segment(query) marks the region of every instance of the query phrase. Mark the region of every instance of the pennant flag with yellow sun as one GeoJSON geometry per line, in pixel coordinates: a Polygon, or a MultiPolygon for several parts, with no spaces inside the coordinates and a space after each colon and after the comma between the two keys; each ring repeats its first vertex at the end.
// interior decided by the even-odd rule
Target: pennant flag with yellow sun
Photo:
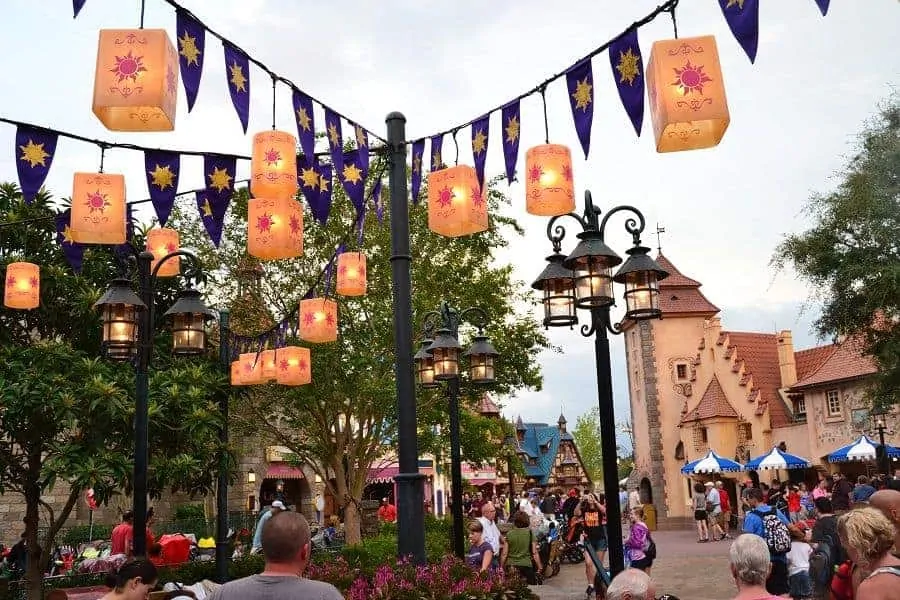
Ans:
{"type": "Polygon", "coordinates": [[[180,169],[180,154],[159,150],[147,150],[144,152],[145,158],[145,171],[150,198],[161,227],[165,225],[173,207],[177,192],[180,169]]]}
{"type": "Polygon", "coordinates": [[[292,97],[295,120],[297,125],[298,134],[298,138],[304,155],[314,161],[315,147],[315,126],[312,100],[309,96],[294,87],[292,97]]]}
{"type": "Polygon", "coordinates": [[[204,157],[204,171],[206,183],[206,189],[196,195],[198,209],[205,228],[217,248],[221,240],[224,219],[234,191],[234,178],[236,161],[235,157],[207,154],[204,157]]]}
{"type": "Polygon", "coordinates": [[[372,192],[372,198],[379,224],[383,222],[384,214],[384,207],[382,199],[382,179],[379,177],[373,185],[372,192]]]}
{"type": "Polygon", "coordinates": [[[425,142],[424,138],[416,141],[412,144],[411,173],[411,196],[414,204],[418,204],[419,200],[419,195],[422,178],[423,161],[425,142]]]}
{"type": "Polygon", "coordinates": [[[73,18],[77,18],[86,1],[87,0],[73,0],[73,11],[74,13],[73,18]]]}
{"type": "Polygon", "coordinates": [[[719,0],[720,6],[727,23],[735,37],[746,53],[751,63],[755,62],[758,44],[759,22],[759,5],[758,0],[719,0]]]}
{"type": "Polygon", "coordinates": [[[571,67],[566,73],[567,86],[576,132],[581,143],[586,160],[589,152],[594,103],[594,95],[591,59],[587,59],[571,67]]]}
{"type": "Polygon", "coordinates": [[[489,119],[490,115],[488,114],[474,121],[471,126],[472,142],[472,149],[475,168],[479,184],[483,189],[484,183],[484,179],[485,161],[488,147],[489,119]]]}
{"type": "Polygon", "coordinates": [[[314,218],[321,224],[325,225],[329,215],[332,202],[332,165],[328,164],[319,164],[317,169],[319,174],[319,194],[316,206],[311,206],[314,218]]]}
{"type": "Polygon", "coordinates": [[[320,184],[319,173],[314,156],[309,157],[305,154],[301,154],[297,156],[297,165],[298,185],[310,208],[314,213],[318,203],[320,192],[320,184]]]}
{"type": "Polygon", "coordinates": [[[329,108],[325,107],[324,111],[325,115],[326,133],[333,167],[337,173],[341,172],[343,168],[342,159],[343,161],[343,140],[340,116],[329,108]]]}
{"type": "Polygon", "coordinates": [[[220,244],[223,230],[224,219],[228,206],[228,201],[220,202],[215,201],[210,198],[208,192],[204,190],[195,192],[196,202],[201,219],[206,231],[214,245],[218,248],[220,244]]]}
{"type": "Polygon", "coordinates": [[[636,134],[640,137],[644,111],[644,71],[641,52],[638,40],[638,31],[635,27],[610,43],[609,54],[613,77],[624,108],[634,127],[636,134]]]}
{"type": "Polygon", "coordinates": [[[357,220],[361,220],[365,212],[365,184],[367,173],[360,164],[359,149],[344,152],[343,163],[343,169],[339,174],[339,178],[347,194],[357,211],[357,220]]]}
{"type": "Polygon", "coordinates": [[[75,273],[80,273],[82,269],[83,257],[85,248],[83,244],[76,243],[70,234],[70,210],[68,209],[63,212],[57,214],[55,218],[57,234],[56,240],[62,249],[66,260],[75,273]]]}
{"type": "Polygon", "coordinates": [[[353,124],[356,143],[359,154],[360,163],[363,170],[367,173],[369,167],[370,161],[368,137],[368,132],[358,124],[353,124]]]}
{"type": "Polygon", "coordinates": [[[442,154],[442,145],[444,136],[443,134],[439,134],[432,137],[430,141],[431,154],[430,157],[430,171],[436,171],[444,168],[444,162],[442,154]]]}
{"type": "Polygon", "coordinates": [[[26,204],[30,204],[35,198],[47,176],[55,153],[58,137],[57,133],[25,126],[19,126],[16,131],[15,144],[16,166],[21,190],[26,204]]]}
{"type": "Polygon", "coordinates": [[[226,42],[223,42],[227,83],[233,105],[240,120],[244,133],[247,131],[249,114],[250,79],[248,57],[239,49],[226,42]]]}
{"type": "Polygon", "coordinates": [[[176,13],[176,20],[177,40],[180,72],[187,99],[188,111],[192,110],[198,93],[203,66],[205,46],[205,27],[185,11],[178,9],[176,13]]]}
{"type": "Polygon", "coordinates": [[[502,107],[501,112],[502,138],[502,142],[507,180],[510,185],[514,182],[518,155],[520,123],[520,107],[519,100],[517,99],[502,107]]]}
{"type": "Polygon", "coordinates": [[[135,233],[135,225],[133,205],[127,203],[126,208],[126,243],[116,245],[113,249],[115,254],[120,258],[123,265],[132,255],[132,249],[135,233]]]}

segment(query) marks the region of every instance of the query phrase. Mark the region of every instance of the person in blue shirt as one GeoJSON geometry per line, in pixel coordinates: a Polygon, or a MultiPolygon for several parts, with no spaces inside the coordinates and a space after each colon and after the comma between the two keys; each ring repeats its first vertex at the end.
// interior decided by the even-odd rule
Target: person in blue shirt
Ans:
{"type": "Polygon", "coordinates": [[[281,500],[275,500],[267,511],[260,518],[256,528],[252,544],[251,553],[255,554],[262,550],[262,537],[263,527],[270,518],[287,508],[285,506],[281,500]]]}
{"type": "Polygon", "coordinates": [[[868,478],[864,475],[860,475],[857,480],[857,484],[854,488],[851,494],[851,498],[854,503],[863,502],[868,502],[870,498],[876,491],[874,487],[869,482],[868,478]]]}
{"type": "MultiPolygon", "coordinates": [[[[789,519],[780,511],[770,506],[763,501],[763,492],[758,488],[751,488],[745,491],[745,500],[750,509],[746,512],[743,525],[743,532],[756,535],[767,540],[763,517],[769,513],[774,512],[779,520],[787,527],[790,523],[789,519]]],[[[788,570],[786,553],[774,553],[770,551],[771,569],[766,585],[767,591],[774,596],[786,595],[789,593],[788,570]]]]}

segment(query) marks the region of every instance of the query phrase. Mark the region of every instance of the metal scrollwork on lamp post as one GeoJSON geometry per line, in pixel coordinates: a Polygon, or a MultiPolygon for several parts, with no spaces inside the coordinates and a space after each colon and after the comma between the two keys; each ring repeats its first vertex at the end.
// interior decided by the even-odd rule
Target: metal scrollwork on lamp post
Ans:
{"type": "Polygon", "coordinates": [[[640,236],[645,227],[645,218],[637,208],[625,205],[614,207],[601,219],[601,211],[593,204],[590,191],[586,191],[584,214],[569,213],[551,218],[547,226],[547,236],[553,247],[553,254],[547,257],[548,265],[531,286],[543,293],[544,321],[545,328],[578,325],[577,309],[589,310],[591,322],[580,327],[580,333],[586,337],[594,336],[605,494],[607,501],[609,547],[610,567],[613,576],[624,569],[624,555],[622,545],[614,542],[622,537],[616,461],[617,452],[610,352],[608,334],[620,334],[626,322],[661,318],[658,282],[669,275],[649,255],[649,248],[641,245],[640,236]],[[625,222],[625,229],[632,237],[633,247],[626,251],[628,258],[613,276],[612,269],[622,263],[622,258],[605,243],[605,233],[610,217],[621,212],[632,214],[625,222]],[[568,256],[561,254],[562,242],[566,234],[565,228],[556,222],[562,217],[570,217],[580,224],[582,231],[576,235],[580,241],[568,256]],[[624,284],[625,314],[621,322],[613,322],[610,309],[615,305],[613,282],[624,284]]]}
{"type": "Polygon", "coordinates": [[[872,420],[872,428],[878,435],[879,446],[876,450],[876,454],[879,470],[886,478],[890,476],[890,458],[888,455],[888,447],[886,444],[885,434],[890,433],[890,429],[885,422],[885,418],[891,413],[884,407],[877,407],[871,411],[869,416],[872,420]]]}

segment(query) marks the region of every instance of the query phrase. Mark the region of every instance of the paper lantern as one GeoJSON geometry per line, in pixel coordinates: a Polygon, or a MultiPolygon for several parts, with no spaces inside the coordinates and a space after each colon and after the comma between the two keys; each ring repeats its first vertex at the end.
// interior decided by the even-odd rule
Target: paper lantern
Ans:
{"type": "Polygon", "coordinates": [[[38,265],[27,262],[14,262],[8,264],[6,270],[4,297],[4,304],[7,308],[30,310],[38,307],[40,303],[40,274],[38,265]]]}
{"type": "Polygon", "coordinates": [[[231,362],[230,369],[230,382],[232,386],[240,386],[245,385],[242,381],[242,365],[240,360],[236,360],[231,362]]]}
{"type": "Polygon", "coordinates": [[[546,144],[530,148],[526,154],[526,209],[529,214],[541,216],[556,216],[566,214],[575,210],[575,201],[571,154],[569,147],[553,144],[546,144]]]}
{"type": "Polygon", "coordinates": [[[292,198],[296,193],[298,188],[297,173],[297,142],[294,136],[286,132],[275,130],[267,130],[254,135],[251,162],[251,177],[250,186],[252,195],[257,198],[292,198]]]}
{"type": "Polygon", "coordinates": [[[248,201],[248,253],[252,256],[265,260],[275,260],[299,257],[303,250],[303,213],[300,203],[290,197],[278,199],[262,198],[254,198],[248,201]]]}
{"type": "Polygon", "coordinates": [[[70,221],[70,232],[73,241],[77,243],[115,245],[126,243],[126,218],[125,185],[124,177],[119,174],[93,173],[74,173],[70,221]]]}
{"type": "Polygon", "coordinates": [[[659,40],[654,43],[646,70],[651,118],[658,152],[669,152],[713,147],[720,142],[729,124],[730,120],[725,91],[715,40],[713,36],[659,40]]]}
{"type": "Polygon", "coordinates": [[[301,300],[299,310],[299,322],[300,326],[299,337],[304,340],[314,343],[323,343],[332,342],[337,339],[337,305],[335,301],[327,298],[314,298],[301,300]]]}
{"type": "Polygon", "coordinates": [[[310,350],[306,348],[294,346],[287,346],[276,350],[277,376],[276,382],[283,385],[297,386],[311,383],[311,365],[310,350]]]}
{"type": "Polygon", "coordinates": [[[276,352],[273,348],[272,350],[265,350],[260,353],[260,360],[262,363],[262,377],[264,381],[271,381],[276,379],[277,372],[276,365],[276,352]]]}
{"type": "MultiPolygon", "coordinates": [[[[159,260],[179,249],[180,240],[178,231],[170,228],[155,228],[148,231],[146,237],[146,250],[150,252],[154,255],[154,259],[151,264],[151,271],[157,267],[159,260]]],[[[158,277],[170,277],[180,275],[180,258],[176,256],[169,259],[161,266],[157,272],[158,277]]]]}
{"type": "Polygon", "coordinates": [[[175,125],[179,69],[177,52],[164,29],[100,29],[93,98],[93,112],[108,130],[141,132],[156,131],[172,131],[175,125]]]}
{"type": "Polygon", "coordinates": [[[484,231],[488,228],[488,218],[486,202],[479,185],[475,171],[471,166],[459,165],[428,173],[428,226],[433,232],[449,237],[458,237],[484,231]]]}
{"type": "Polygon", "coordinates": [[[240,379],[242,385],[253,385],[265,383],[263,375],[263,361],[261,356],[255,352],[243,353],[239,356],[241,374],[240,379]]]}
{"type": "Polygon", "coordinates": [[[358,296],[365,295],[367,283],[366,272],[366,256],[360,252],[347,252],[339,254],[337,262],[337,273],[336,292],[341,295],[348,296],[358,296]]]}

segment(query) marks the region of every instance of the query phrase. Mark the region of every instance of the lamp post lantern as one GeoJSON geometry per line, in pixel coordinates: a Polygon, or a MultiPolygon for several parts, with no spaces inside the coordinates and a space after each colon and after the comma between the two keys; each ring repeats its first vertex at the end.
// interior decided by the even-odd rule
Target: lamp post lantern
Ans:
{"type": "Polygon", "coordinates": [[[590,324],[581,325],[580,332],[585,337],[594,336],[604,485],[607,502],[608,539],[613,540],[609,547],[610,570],[613,577],[624,569],[624,555],[622,545],[614,542],[622,537],[621,513],[618,490],[617,452],[610,352],[608,334],[621,334],[623,322],[661,318],[658,282],[669,274],[648,255],[649,249],[641,245],[640,236],[646,226],[644,216],[637,208],[624,205],[613,208],[600,220],[600,209],[593,205],[590,191],[586,191],[584,214],[569,213],[551,218],[547,226],[547,236],[553,247],[553,254],[547,257],[548,265],[531,286],[543,293],[544,327],[574,326],[578,322],[577,309],[589,310],[590,324]],[[625,230],[632,235],[633,245],[627,252],[628,258],[615,274],[611,271],[623,261],[605,242],[605,230],[610,217],[620,211],[632,214],[625,222],[625,230]],[[561,244],[566,234],[565,228],[556,222],[562,217],[570,217],[580,225],[582,230],[577,236],[580,241],[568,256],[561,255],[561,244]],[[625,284],[626,311],[622,322],[614,323],[611,317],[611,308],[615,305],[614,282],[625,284]]]}
{"type": "Polygon", "coordinates": [[[877,450],[877,455],[879,471],[886,477],[890,477],[890,457],[889,457],[885,439],[885,435],[889,430],[885,422],[885,418],[890,412],[883,407],[879,407],[872,411],[870,415],[873,419],[874,430],[878,433],[879,443],[877,450]]]}

